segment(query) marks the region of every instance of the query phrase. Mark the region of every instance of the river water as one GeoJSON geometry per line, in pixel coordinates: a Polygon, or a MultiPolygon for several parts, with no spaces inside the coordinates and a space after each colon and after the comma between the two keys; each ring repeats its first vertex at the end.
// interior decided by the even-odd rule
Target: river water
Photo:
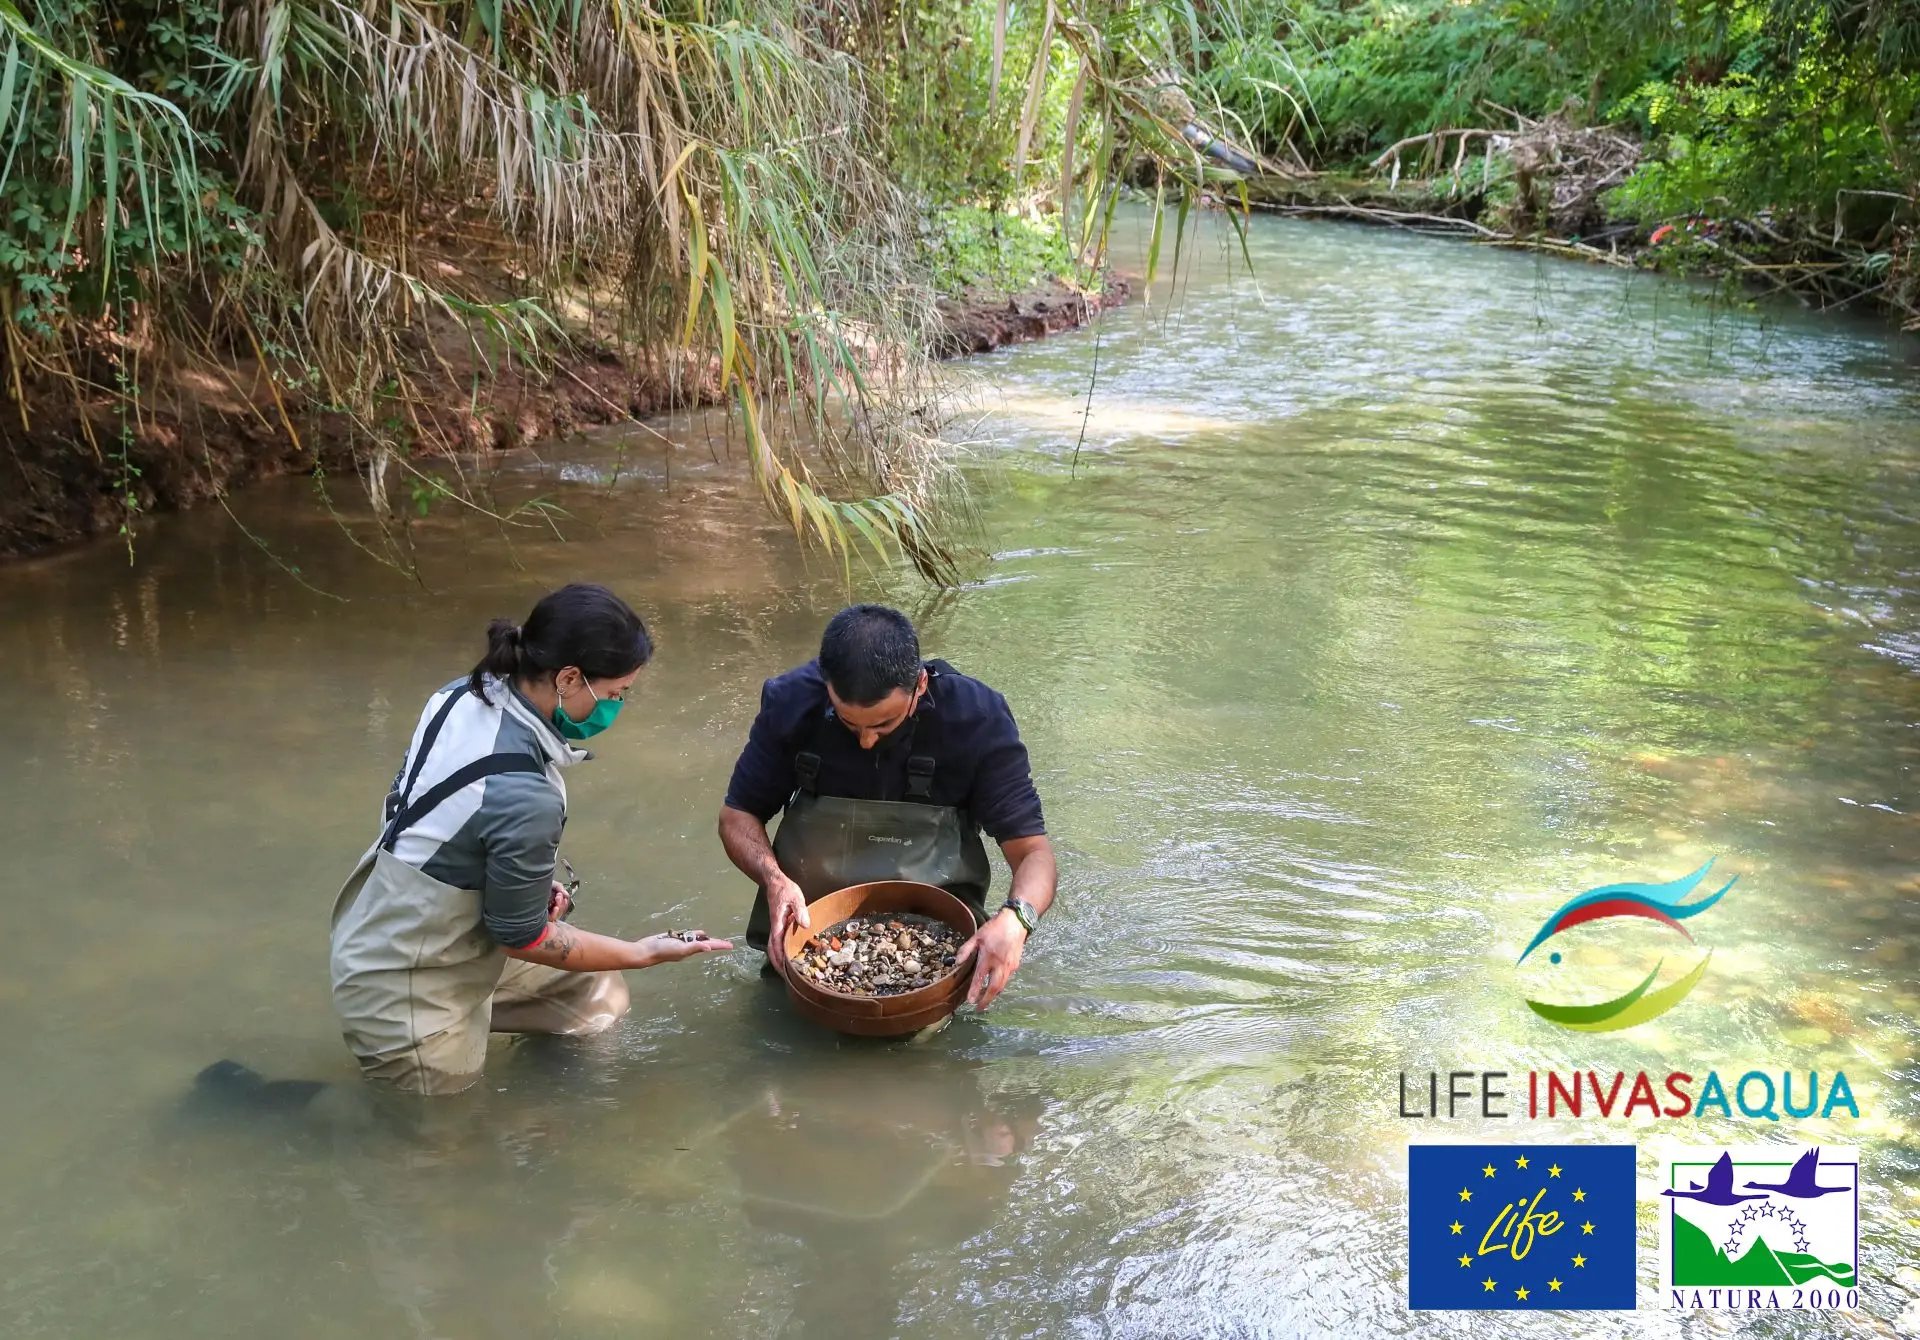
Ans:
{"type": "MultiPolygon", "coordinates": [[[[761,510],[712,424],[566,444],[501,467],[502,496],[538,491],[568,508],[560,532],[500,527],[440,505],[414,523],[418,581],[367,559],[298,480],[139,529],[134,563],[114,544],[0,571],[0,646],[19,708],[0,775],[0,831],[14,907],[0,989],[0,1331],[9,1336],[1096,1336],[1482,1334],[1487,1317],[1405,1310],[1409,1141],[1636,1142],[1640,1147],[1640,1314],[1511,1314],[1510,1335],[1886,1334],[1914,1330],[1920,1203],[1914,1093],[1920,876],[1920,413],[1915,344],[1863,323],[1726,309],[1677,284],[1403,235],[1255,219],[1252,279],[1205,233],[1176,303],[1133,304],[1100,327],[982,359],[981,557],[969,588],[939,601],[908,579],[804,559],[761,510]],[[632,975],[634,1011],[604,1040],[498,1044],[480,1091],[402,1120],[364,1104],[328,1009],[325,923],[425,696],[471,664],[486,620],[570,578],[606,580],[644,610],[661,648],[630,708],[574,782],[566,852],[586,880],[579,923],[631,935],[686,924],[737,933],[749,898],[712,836],[717,806],[764,677],[804,658],[848,594],[907,603],[931,652],[1003,689],[1023,723],[1062,866],[1062,896],[1003,1003],[918,1047],[845,1043],[796,1021],[744,952],[632,975]],[[1657,1312],[1655,1156],[1669,1149],[1760,1142],[1855,1145],[1864,1155],[1862,1309],[1824,1319],[1657,1312]],[[1710,859],[1739,884],[1694,931],[1715,958],[1695,993],[1662,1018],[1619,1034],[1567,1032],[1533,1016],[1514,960],[1546,915],[1584,887],[1681,875],[1710,859]],[[1859,1117],[1540,1120],[1400,1117],[1400,1072],[1573,1070],[1848,1075],[1859,1117]],[[336,1085],[296,1113],[236,1116],[191,1101],[191,1076],[217,1058],[336,1085]]],[[[1594,982],[1617,991],[1646,967],[1629,932],[1593,938],[1594,982]]]]}

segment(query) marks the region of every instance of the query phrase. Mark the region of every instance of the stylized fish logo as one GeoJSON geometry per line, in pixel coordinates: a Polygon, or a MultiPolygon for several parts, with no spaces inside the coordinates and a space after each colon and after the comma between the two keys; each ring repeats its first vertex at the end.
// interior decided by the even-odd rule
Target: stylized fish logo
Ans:
{"type": "MultiPolygon", "coordinates": [[[[1614,917],[1642,917],[1670,927],[1692,943],[1693,936],[1680,922],[1710,909],[1737,881],[1737,875],[1713,895],[1686,905],[1681,901],[1698,886],[1712,866],[1712,861],[1686,877],[1665,884],[1619,883],[1594,888],[1574,897],[1550,916],[1516,962],[1516,967],[1551,937],[1578,925],[1614,917]]],[[[1664,962],[1663,958],[1638,985],[1618,997],[1592,1005],[1556,1005],[1530,999],[1526,1002],[1538,1015],[1566,1028],[1584,1031],[1616,1031],[1656,1018],[1684,998],[1703,977],[1712,956],[1712,950],[1681,980],[1649,992],[1664,962]]],[[[1558,965],[1562,956],[1555,951],[1549,960],[1558,965]]]]}

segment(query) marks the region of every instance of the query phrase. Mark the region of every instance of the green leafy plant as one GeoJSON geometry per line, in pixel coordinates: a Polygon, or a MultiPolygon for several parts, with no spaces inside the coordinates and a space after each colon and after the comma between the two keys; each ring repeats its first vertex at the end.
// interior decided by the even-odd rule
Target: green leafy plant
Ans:
{"type": "MultiPolygon", "coordinates": [[[[1773,218],[1782,226],[1831,227],[1844,234],[1847,196],[1897,199],[1912,192],[1911,154],[1889,130],[1912,125],[1920,102],[1920,75],[1879,68],[1870,48],[1841,40],[1822,11],[1792,11],[1790,20],[1774,7],[1731,6],[1722,30],[1731,52],[1718,79],[1648,81],[1622,102],[1661,138],[1660,150],[1615,195],[1615,208],[1645,219],[1702,214],[1773,218]]],[[[1892,210],[1858,210],[1859,215],[1885,220],[1892,210]]]]}
{"type": "Polygon", "coordinates": [[[1017,292],[1051,278],[1072,278],[1074,268],[1061,230],[1031,221],[1023,216],[970,205],[949,205],[929,210],[925,235],[936,287],[947,294],[974,291],[1001,294],[1017,292]]]}

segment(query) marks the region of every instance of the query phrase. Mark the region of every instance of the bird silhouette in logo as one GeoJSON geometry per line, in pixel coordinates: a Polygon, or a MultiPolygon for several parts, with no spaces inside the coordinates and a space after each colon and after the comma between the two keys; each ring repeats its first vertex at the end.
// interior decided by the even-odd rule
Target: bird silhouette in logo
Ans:
{"type": "Polygon", "coordinates": [[[1724,1151],[1708,1173],[1705,1188],[1696,1182],[1690,1183],[1691,1190],[1663,1189],[1660,1194],[1667,1197],[1694,1199],[1707,1204],[1726,1206],[1746,1201],[1767,1199],[1766,1194],[1744,1195],[1733,1191],[1733,1167],[1729,1153],[1724,1151]]]}
{"type": "Polygon", "coordinates": [[[1817,1186],[1818,1150],[1816,1146],[1807,1150],[1792,1166],[1785,1182],[1778,1184],[1766,1184],[1749,1181],[1744,1184],[1748,1189],[1777,1192],[1788,1197],[1802,1199],[1816,1198],[1825,1194],[1850,1191],[1850,1187],[1817,1186]]]}
{"type": "MultiPolygon", "coordinates": [[[[1737,876],[1712,895],[1691,903],[1682,902],[1700,883],[1714,864],[1712,860],[1688,876],[1665,884],[1621,883],[1602,886],[1577,895],[1548,917],[1516,962],[1516,966],[1552,937],[1577,926],[1615,917],[1643,918],[1670,928],[1691,943],[1694,936],[1681,922],[1710,909],[1737,883],[1737,876]]],[[[1711,951],[1683,978],[1657,990],[1650,990],[1665,962],[1662,958],[1638,985],[1617,997],[1590,1005],[1562,1005],[1530,999],[1526,1002],[1535,1013],[1564,1027],[1581,1031],[1616,1031],[1655,1018],[1682,1000],[1703,977],[1712,956],[1711,951]]],[[[1550,962],[1560,964],[1562,955],[1554,951],[1550,962]]]]}

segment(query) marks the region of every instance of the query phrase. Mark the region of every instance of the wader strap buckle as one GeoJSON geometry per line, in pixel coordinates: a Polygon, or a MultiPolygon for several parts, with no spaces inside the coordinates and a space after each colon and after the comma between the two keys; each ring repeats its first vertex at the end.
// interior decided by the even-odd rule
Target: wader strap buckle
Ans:
{"type": "Polygon", "coordinates": [[[821,764],[821,756],[817,753],[809,751],[802,751],[795,756],[795,770],[800,790],[810,795],[816,794],[818,776],[821,764]]]}
{"type": "Polygon", "coordinates": [[[932,783],[936,765],[932,757],[924,755],[912,755],[907,760],[906,798],[917,800],[930,800],[932,783]]]}

